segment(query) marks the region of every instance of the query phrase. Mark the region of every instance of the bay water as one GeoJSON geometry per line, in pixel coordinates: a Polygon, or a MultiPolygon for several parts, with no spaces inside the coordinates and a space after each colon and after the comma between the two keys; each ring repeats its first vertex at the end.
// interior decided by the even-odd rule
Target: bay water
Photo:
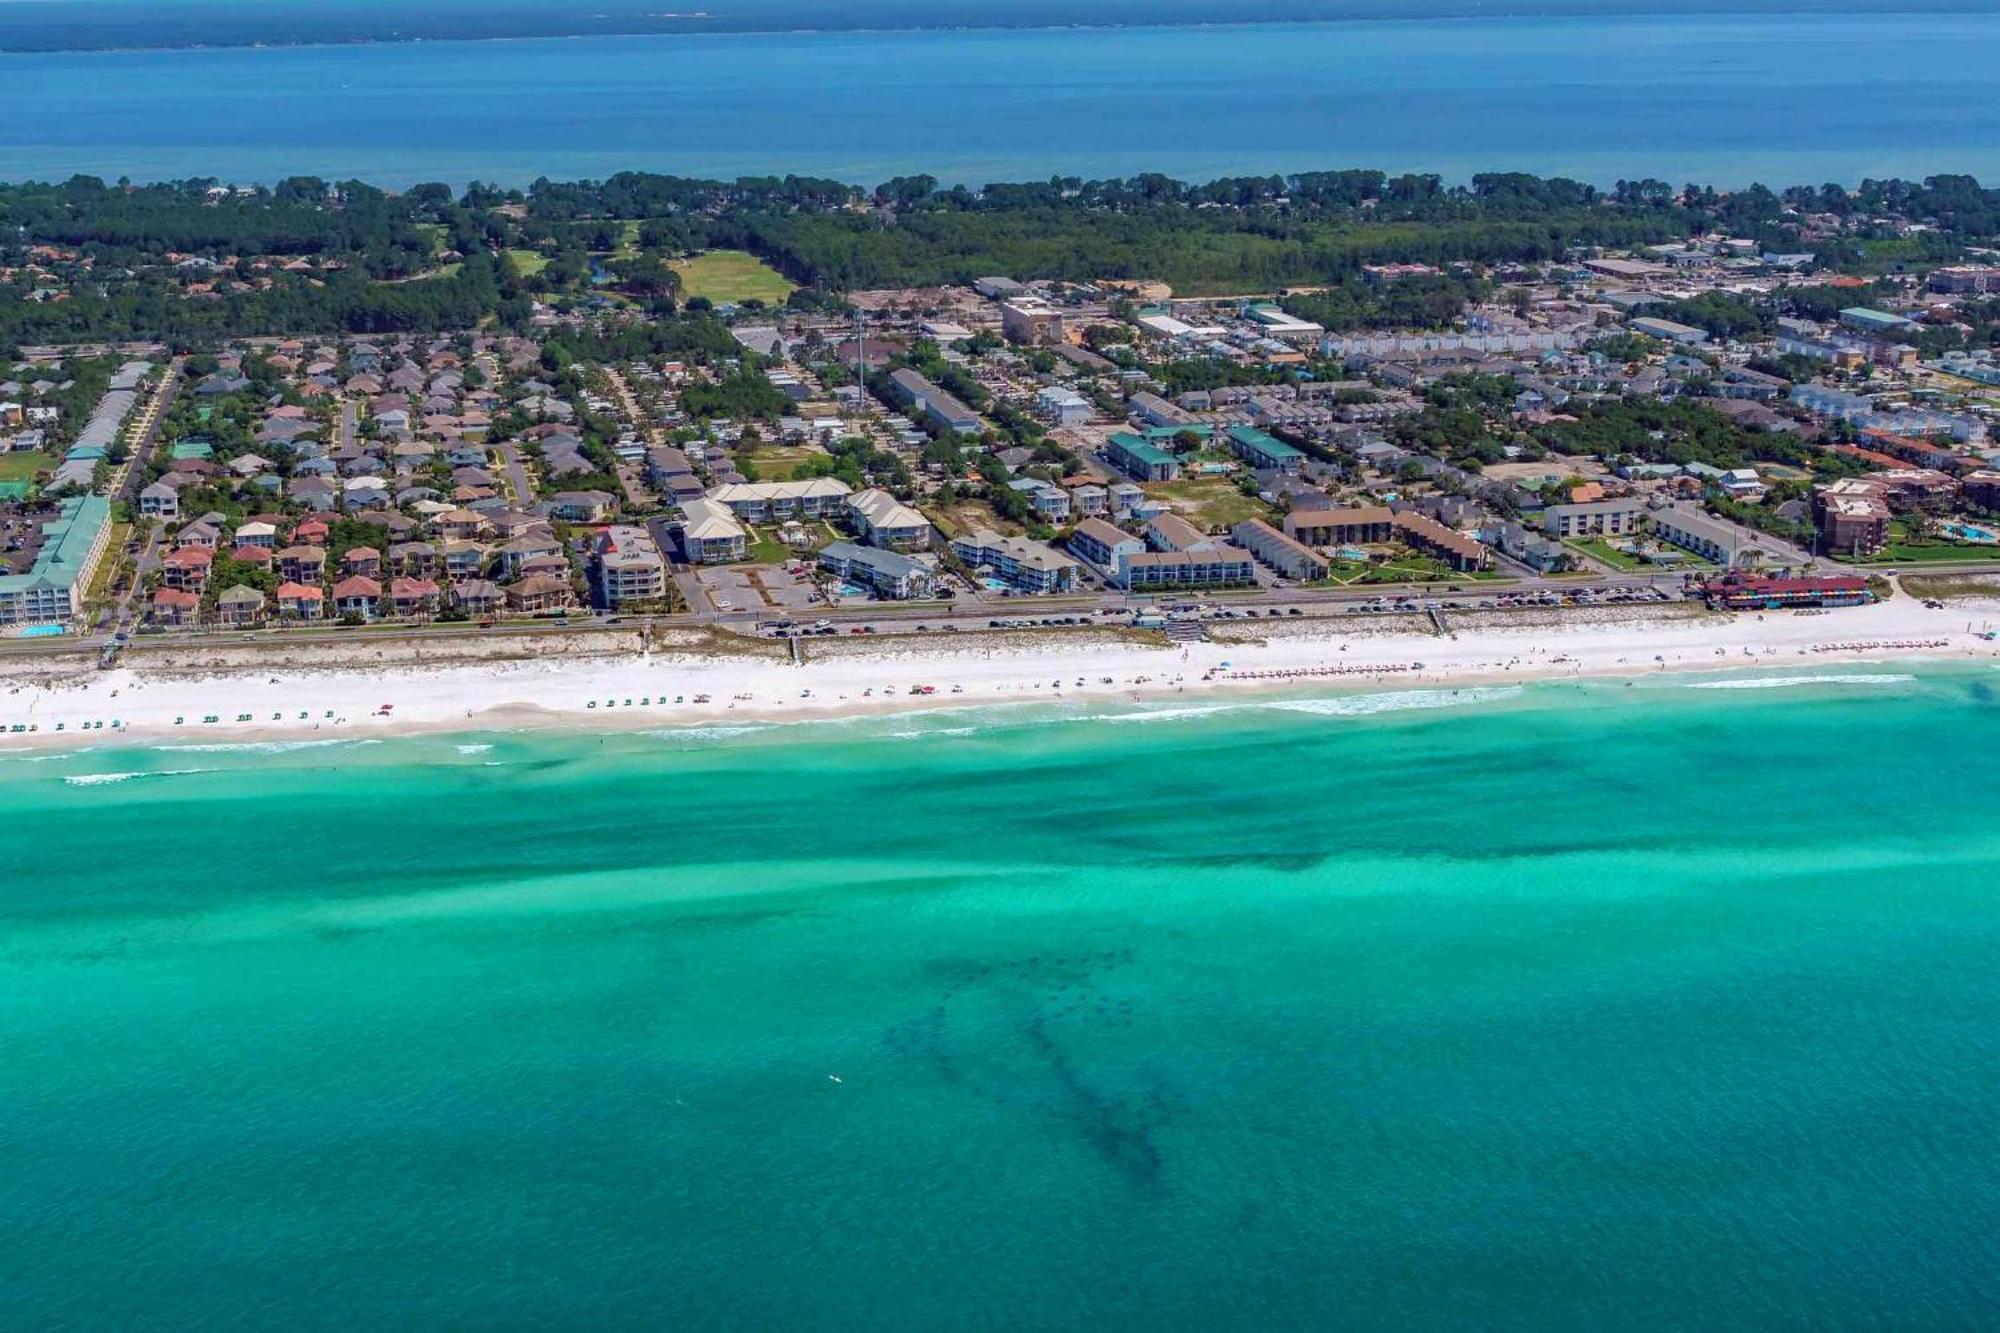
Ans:
{"type": "Polygon", "coordinates": [[[1457,181],[1482,171],[1523,170],[1604,184],[1644,176],[1725,186],[1808,184],[1948,172],[2000,175],[2000,14],[1881,12],[1716,13],[1709,6],[1678,13],[1395,19],[1207,26],[734,33],[390,43],[318,47],[96,51],[0,55],[0,178],[274,179],[306,173],[399,186],[421,181],[576,179],[635,169],[701,176],[796,172],[872,185],[899,173],[929,172],[952,184],[1163,171],[1190,178],[1359,166],[1440,172],[1457,181]]]}

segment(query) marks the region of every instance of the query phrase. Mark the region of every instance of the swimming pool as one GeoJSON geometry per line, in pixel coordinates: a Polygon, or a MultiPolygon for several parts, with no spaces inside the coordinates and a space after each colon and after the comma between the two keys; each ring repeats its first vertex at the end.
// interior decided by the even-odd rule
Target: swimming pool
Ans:
{"type": "Polygon", "coordinates": [[[20,631],[20,637],[27,638],[56,637],[68,633],[66,627],[58,624],[28,626],[20,631]]]}
{"type": "Polygon", "coordinates": [[[2000,542],[2000,538],[1991,530],[1965,523],[1947,523],[1943,529],[1948,535],[1962,541],[1990,544],[2000,542]]]}
{"type": "Polygon", "coordinates": [[[986,590],[1000,592],[1009,591],[1011,587],[1005,580],[989,577],[981,578],[982,585],[986,590]]]}

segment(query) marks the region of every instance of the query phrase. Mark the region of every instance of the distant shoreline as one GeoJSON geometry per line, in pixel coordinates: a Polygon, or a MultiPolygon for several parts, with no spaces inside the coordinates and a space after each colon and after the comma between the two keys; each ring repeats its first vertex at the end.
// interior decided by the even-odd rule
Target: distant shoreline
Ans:
{"type": "Polygon", "coordinates": [[[799,37],[937,34],[1065,32],[1112,33],[1185,28],[1240,29],[1276,27],[1327,27],[1354,24],[1496,23],[1577,19],[1604,23],[1710,15],[1719,19],[1879,14],[1916,18],[1990,12],[1977,4],[1933,2],[1924,8],[1906,9],[1868,0],[1859,3],[1765,4],[1724,7],[1654,5],[1610,12],[1561,7],[1496,11],[1475,0],[1449,0],[1431,13],[1409,13],[1369,7],[1353,13],[1233,19],[1219,15],[1149,15],[1131,20],[1084,19],[1056,21],[1030,16],[1011,22],[1002,14],[982,22],[820,23],[806,25],[732,20],[701,13],[602,15],[603,25],[480,30],[472,26],[411,34],[390,29],[288,36],[270,29],[247,28],[240,36],[197,40],[132,40],[130,33],[160,26],[157,16],[120,23],[101,40],[81,36],[38,43],[7,32],[15,26],[29,32],[44,25],[27,22],[28,15],[73,8],[66,0],[20,0],[0,6],[0,55],[20,56],[318,49],[677,36],[799,37]]]}
{"type": "Polygon", "coordinates": [[[591,658],[363,666],[341,661],[314,668],[247,662],[194,670],[133,665],[102,672],[85,665],[63,672],[24,662],[0,681],[0,725],[35,721],[37,732],[0,734],[0,754],[138,744],[286,742],[506,730],[655,730],[813,722],[1024,703],[1098,703],[1119,706],[1309,693],[1315,698],[1476,689],[1537,681],[1634,679],[1669,674],[1751,671],[1780,685],[1814,679],[1826,668],[1890,662],[1996,661],[2000,647],[1967,632],[1967,608],[1934,611],[1901,596],[1878,605],[1819,616],[1678,614],[1613,620],[1469,623],[1445,640],[1415,628],[1382,632],[1333,626],[1281,630],[1266,637],[1170,646],[1098,638],[845,643],[800,667],[745,643],[741,655],[665,650],[591,658]]]}

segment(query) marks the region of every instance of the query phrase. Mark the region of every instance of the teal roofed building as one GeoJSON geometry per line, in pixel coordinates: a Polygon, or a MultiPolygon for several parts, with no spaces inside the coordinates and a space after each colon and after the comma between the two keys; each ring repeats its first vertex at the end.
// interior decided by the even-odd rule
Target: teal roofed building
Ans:
{"type": "Polygon", "coordinates": [[[0,625],[36,625],[60,623],[73,618],[81,610],[82,598],[110,539],[111,525],[110,503],[102,496],[86,495],[65,499],[44,514],[38,531],[19,556],[11,558],[0,575],[0,625]]]}
{"type": "Polygon", "coordinates": [[[1284,473],[1295,474],[1301,471],[1305,456],[1300,450],[1253,426],[1231,426],[1227,432],[1230,449],[1254,469],[1274,469],[1284,473]]]}
{"type": "Polygon", "coordinates": [[[1121,432],[1112,436],[1106,446],[1105,458],[1112,465],[1139,482],[1162,482],[1174,480],[1180,473],[1180,464],[1173,455],[1138,436],[1121,432]]]}

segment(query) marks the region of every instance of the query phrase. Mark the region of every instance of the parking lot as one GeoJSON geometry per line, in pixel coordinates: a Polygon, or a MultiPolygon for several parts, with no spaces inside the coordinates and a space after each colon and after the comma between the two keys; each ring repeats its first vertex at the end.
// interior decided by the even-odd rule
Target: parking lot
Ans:
{"type": "Polygon", "coordinates": [[[823,604],[810,577],[791,573],[793,566],[698,567],[696,573],[702,587],[718,611],[805,611],[823,604]]]}

